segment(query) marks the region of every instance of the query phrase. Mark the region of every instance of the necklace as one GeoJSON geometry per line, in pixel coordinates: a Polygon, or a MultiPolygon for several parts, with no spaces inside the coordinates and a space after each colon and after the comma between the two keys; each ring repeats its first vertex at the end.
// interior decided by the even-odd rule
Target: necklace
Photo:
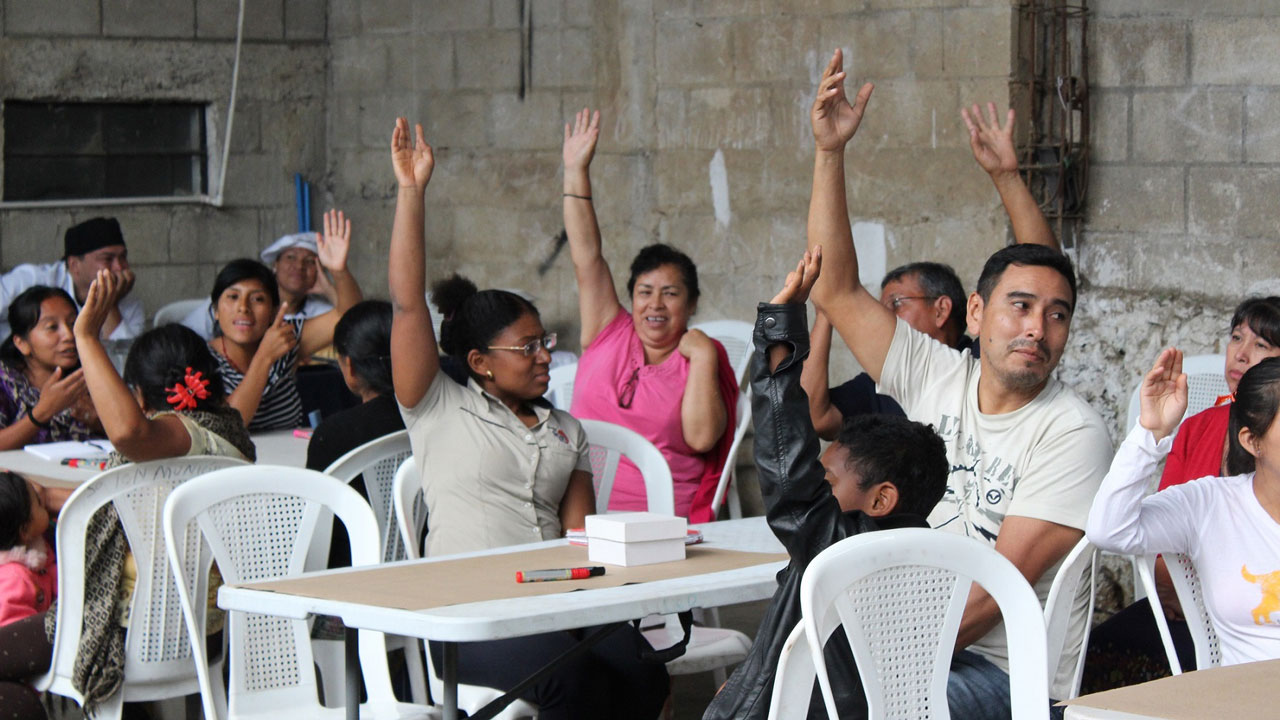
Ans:
{"type": "Polygon", "coordinates": [[[244,375],[245,373],[233,359],[232,359],[227,350],[225,336],[219,336],[219,340],[221,344],[221,354],[228,364],[239,374],[244,375]]]}

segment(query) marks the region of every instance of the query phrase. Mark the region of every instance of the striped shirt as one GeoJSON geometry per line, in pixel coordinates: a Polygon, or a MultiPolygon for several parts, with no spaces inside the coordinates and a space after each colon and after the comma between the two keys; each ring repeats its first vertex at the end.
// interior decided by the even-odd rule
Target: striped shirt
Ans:
{"type": "MultiPolygon", "coordinates": [[[[298,427],[302,426],[302,405],[296,382],[296,372],[298,356],[297,344],[271,366],[261,400],[248,428],[250,432],[257,432],[298,427]]],[[[244,379],[244,374],[238,370],[222,355],[215,351],[214,356],[226,393],[231,394],[244,379]]],[[[287,321],[293,324],[296,333],[300,336],[305,318],[295,317],[287,321]]]]}

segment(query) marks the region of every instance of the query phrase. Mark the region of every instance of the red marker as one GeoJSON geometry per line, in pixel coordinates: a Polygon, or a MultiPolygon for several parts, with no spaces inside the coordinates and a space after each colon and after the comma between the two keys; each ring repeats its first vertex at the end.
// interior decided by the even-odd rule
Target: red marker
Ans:
{"type": "Polygon", "coordinates": [[[107,460],[76,458],[66,458],[61,461],[61,464],[74,468],[79,468],[104,470],[107,464],[107,460]]]}
{"type": "Polygon", "coordinates": [[[601,566],[589,566],[587,567],[522,571],[516,571],[516,581],[520,583],[583,579],[605,575],[605,568],[601,566]]]}

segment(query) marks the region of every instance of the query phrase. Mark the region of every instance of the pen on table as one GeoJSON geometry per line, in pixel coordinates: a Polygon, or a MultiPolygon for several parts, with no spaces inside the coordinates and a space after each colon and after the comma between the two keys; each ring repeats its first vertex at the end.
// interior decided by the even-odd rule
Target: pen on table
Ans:
{"type": "Polygon", "coordinates": [[[69,458],[65,458],[61,460],[61,464],[74,468],[89,468],[101,470],[105,469],[107,461],[103,459],[69,458]]]}
{"type": "Polygon", "coordinates": [[[583,579],[605,575],[605,568],[601,566],[589,566],[587,567],[522,571],[516,571],[516,581],[520,583],[583,579]]]}

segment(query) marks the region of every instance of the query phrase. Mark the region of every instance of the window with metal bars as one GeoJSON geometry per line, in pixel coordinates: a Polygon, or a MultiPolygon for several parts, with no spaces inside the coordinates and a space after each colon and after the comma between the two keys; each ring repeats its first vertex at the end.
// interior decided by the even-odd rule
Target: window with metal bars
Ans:
{"type": "Polygon", "coordinates": [[[3,104],[4,173],[3,198],[4,202],[28,202],[132,198],[177,198],[203,195],[208,190],[208,163],[205,104],[161,102],[151,103],[48,102],[7,100],[3,104]]]}

